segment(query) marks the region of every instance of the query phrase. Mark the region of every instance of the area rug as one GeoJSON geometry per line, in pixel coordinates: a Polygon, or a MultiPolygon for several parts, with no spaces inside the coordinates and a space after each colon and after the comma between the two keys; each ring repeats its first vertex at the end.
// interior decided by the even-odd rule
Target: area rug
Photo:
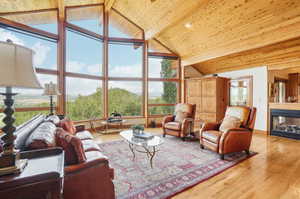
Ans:
{"type": "MultiPolygon", "coordinates": [[[[137,153],[134,161],[132,158],[132,154],[126,141],[122,140],[99,144],[102,151],[109,159],[110,167],[114,168],[115,174],[114,184],[117,199],[157,199],[168,198],[218,174],[246,159],[249,157],[244,153],[234,153],[226,156],[225,160],[220,160],[218,154],[208,150],[204,150],[200,149],[199,142],[185,141],[184,143],[182,140],[175,137],[167,137],[159,148],[159,150],[153,160],[153,169],[151,169],[149,160],[145,154],[137,153]]],[[[256,154],[251,151],[251,155],[256,154]]]]}

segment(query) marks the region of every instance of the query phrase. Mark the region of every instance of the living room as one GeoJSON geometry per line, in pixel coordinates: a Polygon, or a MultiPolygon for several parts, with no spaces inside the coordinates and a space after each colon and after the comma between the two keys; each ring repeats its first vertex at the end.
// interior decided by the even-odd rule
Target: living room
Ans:
{"type": "Polygon", "coordinates": [[[0,129],[0,193],[3,198],[18,199],[62,198],[66,199],[185,198],[300,198],[299,157],[297,150],[300,138],[300,63],[299,59],[300,33],[300,2],[296,0],[206,0],[202,1],[188,0],[40,0],[1,0],[0,5],[0,129]]]}

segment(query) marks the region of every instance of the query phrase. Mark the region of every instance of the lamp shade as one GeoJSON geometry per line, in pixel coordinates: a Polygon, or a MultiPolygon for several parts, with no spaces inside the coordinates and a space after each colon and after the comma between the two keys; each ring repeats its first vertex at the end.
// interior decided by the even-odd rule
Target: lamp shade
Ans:
{"type": "Polygon", "coordinates": [[[60,94],[58,90],[57,85],[51,82],[49,84],[45,84],[44,91],[43,95],[51,96],[60,95],[60,94]]]}
{"type": "Polygon", "coordinates": [[[37,78],[34,66],[33,65],[33,53],[34,53],[31,49],[15,44],[11,42],[0,42],[0,61],[1,59],[0,68],[0,87],[8,87],[31,88],[42,88],[37,78]]]}

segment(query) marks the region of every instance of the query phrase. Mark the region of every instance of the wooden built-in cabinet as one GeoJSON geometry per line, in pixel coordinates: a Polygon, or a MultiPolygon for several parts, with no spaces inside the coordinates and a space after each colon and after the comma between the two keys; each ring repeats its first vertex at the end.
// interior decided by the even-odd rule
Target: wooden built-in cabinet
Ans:
{"type": "Polygon", "coordinates": [[[218,122],[223,119],[228,103],[228,91],[229,79],[221,77],[208,77],[204,78],[187,79],[187,90],[186,101],[189,103],[196,104],[196,122],[218,122]]]}

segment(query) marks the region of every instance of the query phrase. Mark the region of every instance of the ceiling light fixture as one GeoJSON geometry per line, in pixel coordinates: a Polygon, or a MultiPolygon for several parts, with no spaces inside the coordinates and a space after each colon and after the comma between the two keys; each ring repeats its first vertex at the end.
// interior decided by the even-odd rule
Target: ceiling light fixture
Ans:
{"type": "Polygon", "coordinates": [[[185,23],[184,26],[187,28],[192,28],[192,23],[188,22],[189,23],[185,23]]]}

